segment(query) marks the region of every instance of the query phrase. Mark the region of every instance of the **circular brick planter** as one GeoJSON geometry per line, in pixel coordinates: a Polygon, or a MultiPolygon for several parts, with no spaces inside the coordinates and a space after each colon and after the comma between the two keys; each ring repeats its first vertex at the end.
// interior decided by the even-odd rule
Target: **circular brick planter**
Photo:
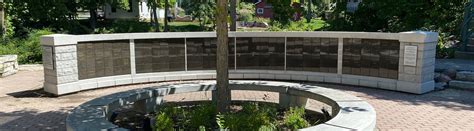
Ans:
{"type": "MultiPolygon", "coordinates": [[[[285,106],[294,106],[306,104],[306,99],[313,99],[331,106],[333,118],[325,123],[302,129],[300,130],[326,130],[330,131],[347,130],[374,130],[376,121],[376,114],[374,109],[371,105],[359,98],[336,90],[315,86],[307,85],[296,83],[265,81],[231,81],[230,86],[231,90],[246,90],[261,91],[276,92],[280,93],[280,99],[279,104],[285,106]]],[[[194,84],[187,84],[167,85],[127,91],[113,94],[91,100],[77,107],[68,115],[66,120],[67,130],[71,131],[80,130],[128,130],[119,127],[108,121],[112,113],[112,111],[122,106],[133,103],[135,109],[140,109],[147,112],[155,111],[156,106],[162,104],[162,98],[167,95],[194,92],[207,91],[211,91],[215,89],[215,83],[211,82],[199,82],[194,84]]]]}

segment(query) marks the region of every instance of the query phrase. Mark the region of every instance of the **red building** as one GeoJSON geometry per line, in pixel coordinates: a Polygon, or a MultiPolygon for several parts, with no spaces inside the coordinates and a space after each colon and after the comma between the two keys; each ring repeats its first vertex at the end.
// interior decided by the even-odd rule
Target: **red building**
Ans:
{"type": "Polygon", "coordinates": [[[272,10],[272,6],[271,3],[268,3],[264,0],[257,0],[257,2],[255,4],[256,10],[255,15],[258,17],[271,18],[273,14],[272,10]]]}
{"type": "MultiPolygon", "coordinates": [[[[255,13],[257,17],[272,18],[273,14],[272,7],[271,3],[267,2],[265,1],[267,0],[256,0],[255,7],[256,7],[256,11],[255,13]]],[[[294,1],[300,1],[300,3],[294,2],[292,5],[294,8],[299,8],[302,6],[299,4],[304,1],[302,0],[291,0],[294,1]]],[[[295,15],[295,16],[294,20],[298,20],[300,15],[300,14],[298,11],[295,15]]]]}

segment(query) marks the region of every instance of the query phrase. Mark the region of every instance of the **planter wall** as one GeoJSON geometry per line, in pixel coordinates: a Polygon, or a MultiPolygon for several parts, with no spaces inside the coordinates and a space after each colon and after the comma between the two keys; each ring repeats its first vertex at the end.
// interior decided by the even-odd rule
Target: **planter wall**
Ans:
{"type": "Polygon", "coordinates": [[[17,55],[0,55],[0,78],[15,74],[18,70],[19,66],[18,67],[17,55]]]}

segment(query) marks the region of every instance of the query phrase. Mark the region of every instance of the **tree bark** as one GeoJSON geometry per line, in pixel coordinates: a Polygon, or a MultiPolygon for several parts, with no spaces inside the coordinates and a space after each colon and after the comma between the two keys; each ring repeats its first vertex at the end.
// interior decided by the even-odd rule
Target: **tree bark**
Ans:
{"type": "Polygon", "coordinates": [[[217,98],[216,102],[217,106],[217,111],[223,113],[229,111],[230,104],[231,100],[231,92],[229,86],[228,88],[229,83],[228,68],[228,29],[227,18],[228,14],[227,10],[228,6],[228,0],[217,0],[217,7],[216,13],[217,17],[216,21],[217,29],[216,31],[217,35],[217,42],[218,40],[217,47],[217,79],[216,77],[217,82],[216,93],[214,93],[218,96],[213,98],[217,98]]]}
{"type": "Polygon", "coordinates": [[[168,22],[169,8],[169,0],[165,0],[164,3],[165,1],[165,13],[164,28],[164,32],[168,32],[168,22]]]}
{"type": "Polygon", "coordinates": [[[156,4],[153,4],[152,9],[153,17],[152,17],[154,24],[155,28],[155,32],[160,32],[160,25],[158,19],[157,12],[157,8],[156,4]]]}
{"type": "Polygon", "coordinates": [[[90,24],[92,31],[93,32],[94,32],[96,27],[97,21],[97,9],[94,5],[94,7],[91,7],[89,11],[90,13],[90,24]]]}
{"type": "Polygon", "coordinates": [[[308,4],[308,11],[306,17],[307,23],[310,23],[312,18],[313,13],[312,15],[313,11],[312,13],[312,0],[307,0],[308,4]]]}
{"type": "Polygon", "coordinates": [[[230,31],[236,31],[236,21],[237,17],[236,10],[236,6],[237,2],[236,1],[238,0],[230,0],[230,14],[231,22],[230,31]]]}
{"type": "Polygon", "coordinates": [[[6,20],[4,6],[4,1],[2,0],[0,0],[0,35],[3,39],[5,37],[6,31],[5,18],[6,20]]]}

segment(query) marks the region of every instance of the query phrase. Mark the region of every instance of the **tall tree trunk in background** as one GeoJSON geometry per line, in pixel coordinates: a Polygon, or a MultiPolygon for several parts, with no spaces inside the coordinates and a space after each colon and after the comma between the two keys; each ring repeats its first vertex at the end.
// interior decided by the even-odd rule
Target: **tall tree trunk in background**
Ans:
{"type": "Polygon", "coordinates": [[[312,8],[312,0],[307,0],[308,4],[307,2],[308,10],[306,17],[307,23],[310,23],[313,15],[312,8]]]}
{"type": "Polygon", "coordinates": [[[236,18],[237,20],[236,7],[237,3],[236,1],[238,0],[230,0],[230,14],[231,22],[230,31],[236,31],[236,18]]]}
{"type": "Polygon", "coordinates": [[[2,0],[0,0],[0,35],[3,39],[5,36],[6,32],[6,28],[5,21],[6,17],[4,8],[4,1],[2,0]]]}
{"type": "Polygon", "coordinates": [[[231,100],[231,91],[229,87],[228,64],[228,28],[227,24],[228,8],[228,0],[217,0],[216,21],[217,27],[216,31],[217,35],[217,72],[217,78],[216,93],[215,93],[217,100],[215,100],[218,113],[219,112],[224,113],[229,111],[231,100]]]}
{"type": "Polygon", "coordinates": [[[160,25],[158,19],[157,12],[157,8],[156,4],[153,4],[152,9],[152,11],[153,15],[152,13],[153,17],[152,17],[154,24],[155,28],[155,32],[160,32],[160,25]]]}
{"type": "Polygon", "coordinates": [[[95,29],[97,24],[97,9],[94,5],[94,7],[91,7],[89,11],[90,13],[90,25],[93,33],[94,31],[95,33],[95,29]]]}
{"type": "Polygon", "coordinates": [[[169,0],[165,0],[165,15],[164,28],[164,32],[168,32],[168,22],[169,8],[169,0]]]}

